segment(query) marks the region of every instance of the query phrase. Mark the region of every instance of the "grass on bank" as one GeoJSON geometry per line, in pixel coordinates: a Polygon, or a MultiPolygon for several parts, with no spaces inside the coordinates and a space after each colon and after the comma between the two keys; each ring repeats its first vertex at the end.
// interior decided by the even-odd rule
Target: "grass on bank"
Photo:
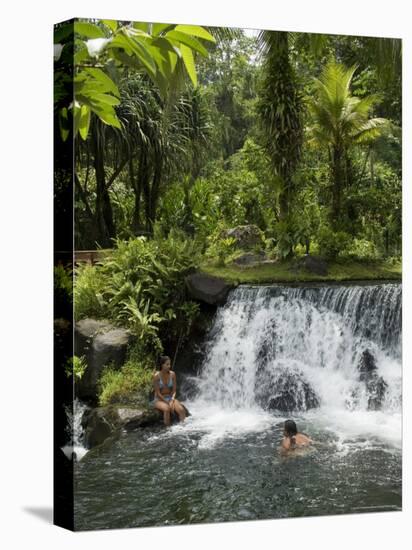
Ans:
{"type": "Polygon", "coordinates": [[[295,270],[293,260],[287,260],[245,267],[241,267],[234,264],[230,264],[223,267],[218,267],[205,263],[201,265],[201,271],[208,274],[222,278],[228,282],[236,284],[246,283],[251,284],[259,284],[293,282],[338,281],[387,280],[400,281],[402,277],[401,270],[401,262],[392,263],[382,260],[357,261],[351,260],[338,259],[332,262],[328,262],[328,276],[322,276],[311,273],[303,269],[295,270]]]}

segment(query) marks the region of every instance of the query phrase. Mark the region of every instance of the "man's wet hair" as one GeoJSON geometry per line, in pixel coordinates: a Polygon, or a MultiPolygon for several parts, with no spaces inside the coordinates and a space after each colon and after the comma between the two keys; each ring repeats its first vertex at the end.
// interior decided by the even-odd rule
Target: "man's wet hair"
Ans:
{"type": "Polygon", "coordinates": [[[289,436],[295,436],[297,433],[297,428],[296,423],[292,420],[286,420],[284,426],[285,433],[289,436]]]}

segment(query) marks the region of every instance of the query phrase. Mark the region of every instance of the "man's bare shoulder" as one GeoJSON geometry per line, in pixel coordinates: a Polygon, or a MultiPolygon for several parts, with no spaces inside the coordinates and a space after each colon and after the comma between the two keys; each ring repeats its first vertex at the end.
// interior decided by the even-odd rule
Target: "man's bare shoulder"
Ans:
{"type": "Polygon", "coordinates": [[[301,445],[310,444],[312,441],[309,437],[304,434],[300,433],[298,435],[297,433],[296,440],[297,444],[301,445]]]}

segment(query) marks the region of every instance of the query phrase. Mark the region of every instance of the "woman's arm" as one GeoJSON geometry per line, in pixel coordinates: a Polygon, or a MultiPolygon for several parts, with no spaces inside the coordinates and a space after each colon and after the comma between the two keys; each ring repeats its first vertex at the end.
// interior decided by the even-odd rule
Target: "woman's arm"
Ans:
{"type": "Polygon", "coordinates": [[[172,370],[172,379],[173,383],[172,392],[172,400],[174,400],[176,395],[177,386],[176,381],[176,375],[172,370]]]}

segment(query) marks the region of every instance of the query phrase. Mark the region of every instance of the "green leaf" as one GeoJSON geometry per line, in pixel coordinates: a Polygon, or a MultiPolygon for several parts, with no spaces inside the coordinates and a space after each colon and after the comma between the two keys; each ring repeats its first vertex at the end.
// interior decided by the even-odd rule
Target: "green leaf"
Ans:
{"type": "Polygon", "coordinates": [[[105,35],[102,29],[96,25],[88,22],[83,22],[75,21],[74,26],[75,33],[89,38],[105,38],[105,35]]]}
{"type": "Polygon", "coordinates": [[[185,66],[191,80],[195,88],[197,85],[197,77],[194,60],[193,53],[191,49],[183,44],[181,44],[180,48],[185,66]]]}
{"type": "Polygon", "coordinates": [[[134,55],[129,55],[123,51],[119,49],[113,49],[112,54],[113,58],[119,61],[123,64],[133,68],[137,70],[141,70],[142,69],[141,64],[136,58],[134,55]]]}
{"type": "Polygon", "coordinates": [[[73,109],[74,129],[74,134],[76,137],[79,129],[81,114],[81,104],[77,101],[75,101],[73,105],[73,109]]]}
{"type": "Polygon", "coordinates": [[[111,41],[110,47],[118,47],[122,48],[129,54],[134,54],[141,63],[147,70],[151,74],[155,74],[156,70],[156,66],[154,61],[152,57],[146,47],[143,40],[138,37],[132,37],[126,34],[118,35],[111,41]]]}
{"type": "Polygon", "coordinates": [[[134,22],[133,24],[133,28],[144,31],[144,32],[148,33],[149,31],[149,29],[150,23],[144,22],[134,22]]]}
{"type": "Polygon", "coordinates": [[[100,93],[98,93],[93,95],[92,101],[96,101],[98,103],[105,103],[112,106],[117,105],[120,103],[120,99],[116,97],[106,94],[100,93]]]}
{"type": "Polygon", "coordinates": [[[60,134],[63,141],[66,141],[69,135],[70,131],[70,127],[68,115],[68,111],[66,107],[65,107],[60,110],[59,115],[59,120],[60,134]]]}
{"type": "Polygon", "coordinates": [[[115,50],[113,51],[117,52],[117,48],[120,48],[124,50],[129,56],[133,53],[130,43],[129,45],[126,39],[126,38],[123,33],[121,34],[117,34],[112,40],[110,46],[109,44],[109,48],[115,50]]]}
{"type": "Polygon", "coordinates": [[[113,108],[108,105],[104,105],[102,108],[102,104],[91,104],[91,110],[96,113],[101,120],[106,124],[121,129],[121,124],[113,108]]]}
{"type": "Polygon", "coordinates": [[[114,33],[117,30],[118,24],[116,20],[111,20],[103,19],[102,22],[105,25],[114,33]]]}
{"type": "Polygon", "coordinates": [[[110,92],[117,97],[120,97],[120,93],[115,83],[111,80],[109,76],[104,73],[101,69],[97,68],[87,68],[82,71],[90,75],[95,79],[99,81],[104,87],[104,91],[110,92]]]}
{"type": "Polygon", "coordinates": [[[185,45],[191,49],[191,50],[195,50],[199,52],[202,56],[207,57],[208,53],[207,49],[196,39],[184,33],[172,30],[168,32],[165,37],[169,39],[185,45]]]}
{"type": "Polygon", "coordinates": [[[167,40],[163,38],[157,38],[152,44],[150,48],[150,52],[157,65],[158,69],[165,78],[170,79],[171,76],[175,68],[177,60],[177,55],[174,46],[167,40]]]}
{"type": "Polygon", "coordinates": [[[215,43],[216,41],[215,39],[207,30],[200,26],[186,25],[177,25],[175,30],[189,35],[198,37],[215,43]]]}
{"type": "Polygon", "coordinates": [[[138,38],[138,36],[134,37],[128,36],[126,40],[130,43],[133,52],[139,59],[149,72],[156,73],[156,65],[148,49],[144,40],[138,38]]]}
{"type": "Polygon", "coordinates": [[[152,36],[147,32],[141,29],[139,29],[132,27],[128,27],[124,28],[124,33],[129,36],[132,37],[136,37],[148,39],[150,41],[152,40],[152,36]]]}
{"type": "Polygon", "coordinates": [[[74,63],[75,65],[80,63],[84,60],[88,58],[89,56],[88,50],[85,43],[83,41],[83,45],[85,45],[79,49],[75,54],[73,60],[74,58],[74,63]]]}
{"type": "Polygon", "coordinates": [[[91,112],[90,108],[86,105],[82,105],[81,107],[81,111],[79,125],[79,133],[83,140],[86,140],[89,130],[91,116],[91,112]]]}
{"type": "Polygon", "coordinates": [[[152,35],[154,36],[158,36],[167,29],[169,28],[171,29],[175,27],[175,24],[154,23],[152,29],[152,35]]]}

